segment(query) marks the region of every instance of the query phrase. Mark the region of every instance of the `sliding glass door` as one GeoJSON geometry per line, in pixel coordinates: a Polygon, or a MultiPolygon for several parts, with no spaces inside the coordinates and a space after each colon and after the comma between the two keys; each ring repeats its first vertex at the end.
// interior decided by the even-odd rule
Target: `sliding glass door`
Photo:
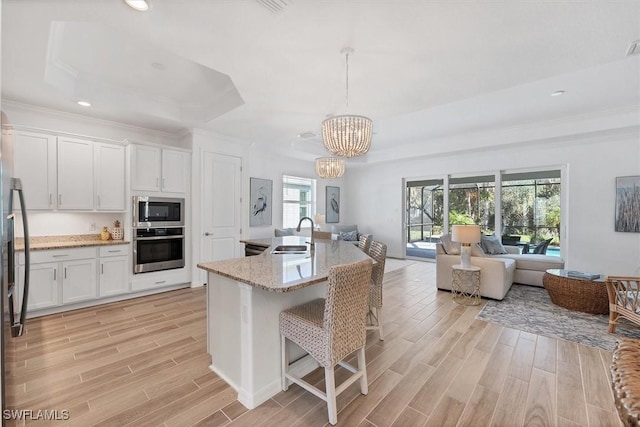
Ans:
{"type": "Polygon", "coordinates": [[[406,256],[435,259],[435,246],[442,234],[451,232],[451,226],[455,224],[475,224],[480,226],[483,234],[501,236],[504,244],[520,246],[524,252],[534,249],[537,244],[549,241],[547,255],[559,255],[561,230],[561,169],[522,172],[501,172],[493,174],[466,176],[451,176],[406,182],[406,256]]]}

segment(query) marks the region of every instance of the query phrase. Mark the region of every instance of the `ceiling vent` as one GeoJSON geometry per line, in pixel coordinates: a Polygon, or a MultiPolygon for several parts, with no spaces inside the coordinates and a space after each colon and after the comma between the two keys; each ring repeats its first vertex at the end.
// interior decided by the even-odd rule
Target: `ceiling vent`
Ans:
{"type": "Polygon", "coordinates": [[[309,131],[299,134],[298,135],[299,138],[304,139],[308,139],[313,138],[317,135],[316,134],[310,131],[309,131]]]}
{"type": "Polygon", "coordinates": [[[640,54],[640,40],[635,40],[637,41],[632,42],[629,46],[626,56],[628,56],[640,54]]]}
{"type": "Polygon", "coordinates": [[[278,14],[284,12],[285,8],[292,5],[293,0],[255,0],[270,12],[274,14],[278,14]]]}

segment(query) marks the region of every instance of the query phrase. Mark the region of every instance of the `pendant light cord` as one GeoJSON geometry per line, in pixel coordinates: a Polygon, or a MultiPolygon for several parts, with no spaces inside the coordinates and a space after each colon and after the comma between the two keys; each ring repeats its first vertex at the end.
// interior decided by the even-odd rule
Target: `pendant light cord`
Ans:
{"type": "Polygon", "coordinates": [[[345,112],[348,112],[349,104],[349,52],[346,52],[346,98],[345,105],[346,103],[345,112]]]}

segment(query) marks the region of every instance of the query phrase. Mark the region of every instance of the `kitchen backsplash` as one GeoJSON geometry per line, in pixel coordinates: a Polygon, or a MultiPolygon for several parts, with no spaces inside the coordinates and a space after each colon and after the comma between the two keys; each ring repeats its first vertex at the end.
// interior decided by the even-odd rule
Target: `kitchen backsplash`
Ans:
{"type": "MultiPolygon", "coordinates": [[[[125,213],[99,213],[93,212],[81,213],[39,212],[28,212],[29,232],[31,236],[51,236],[72,235],[97,234],[101,232],[103,226],[108,226],[110,231],[113,226],[113,221],[118,220],[124,224],[125,213]]],[[[16,237],[23,237],[23,230],[21,222],[21,217],[17,213],[15,231],[16,237]]],[[[128,237],[128,233],[125,229],[125,237],[128,237]]]]}

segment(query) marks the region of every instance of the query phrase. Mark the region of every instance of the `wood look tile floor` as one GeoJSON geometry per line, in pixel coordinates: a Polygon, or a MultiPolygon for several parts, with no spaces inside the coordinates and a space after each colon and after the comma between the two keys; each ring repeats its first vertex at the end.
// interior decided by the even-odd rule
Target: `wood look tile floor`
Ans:
{"type": "MultiPolygon", "coordinates": [[[[368,336],[366,352],[370,394],[361,396],[356,383],[338,398],[338,424],[348,426],[619,426],[608,375],[611,353],[499,326],[474,319],[481,307],[466,307],[454,304],[449,293],[435,290],[435,264],[414,262],[386,274],[384,289],[385,341],[380,341],[373,330],[368,336]]],[[[18,360],[22,361],[15,375],[17,387],[13,392],[20,409],[70,411],[69,421],[30,421],[26,425],[105,426],[327,426],[326,406],[322,401],[295,385],[250,412],[235,400],[236,393],[207,368],[210,361],[206,352],[205,289],[186,289],[29,320],[27,334],[19,339],[18,360]]],[[[307,377],[312,383],[323,384],[323,372],[317,369],[307,377]]],[[[338,369],[338,382],[346,374],[338,369]]]]}

